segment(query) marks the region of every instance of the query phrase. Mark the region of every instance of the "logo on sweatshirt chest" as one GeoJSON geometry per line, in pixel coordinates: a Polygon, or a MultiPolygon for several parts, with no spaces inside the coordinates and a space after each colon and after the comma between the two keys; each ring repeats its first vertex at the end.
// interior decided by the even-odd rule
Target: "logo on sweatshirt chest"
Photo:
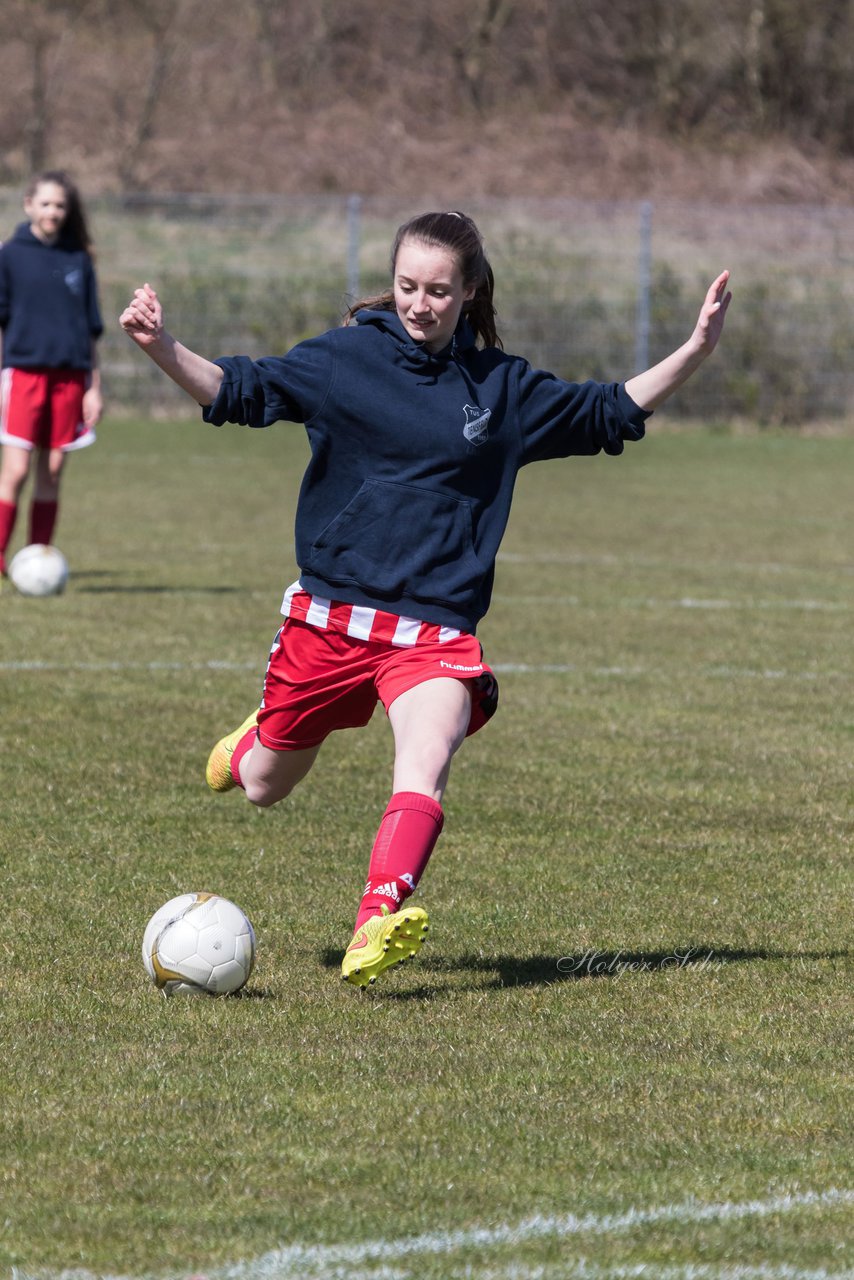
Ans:
{"type": "Polygon", "coordinates": [[[464,436],[468,442],[474,445],[483,445],[488,439],[488,427],[491,413],[489,409],[483,409],[466,404],[464,408],[465,422],[463,429],[464,436]]]}
{"type": "Polygon", "coordinates": [[[73,267],[66,269],[64,276],[64,281],[66,286],[70,292],[78,296],[82,294],[83,278],[83,274],[81,269],[73,267]]]}

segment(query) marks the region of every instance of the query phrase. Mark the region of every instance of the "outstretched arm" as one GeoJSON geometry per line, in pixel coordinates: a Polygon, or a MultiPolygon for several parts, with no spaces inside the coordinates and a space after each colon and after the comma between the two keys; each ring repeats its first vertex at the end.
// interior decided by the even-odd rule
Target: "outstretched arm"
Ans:
{"type": "Polygon", "coordinates": [[[715,348],[722,332],[726,314],[732,295],[727,289],[730,271],[723,271],[711,285],[704,300],[697,323],[691,337],[685,344],[652,368],[628,380],[625,384],[626,391],[639,408],[652,411],[693,374],[715,348]]]}
{"type": "Polygon", "coordinates": [[[148,283],[136,290],[132,300],[119,319],[120,326],[152,360],[179,386],[204,407],[215,401],[224,373],[220,367],[193,352],[174,339],[164,328],[161,304],[154,289],[148,283]]]}

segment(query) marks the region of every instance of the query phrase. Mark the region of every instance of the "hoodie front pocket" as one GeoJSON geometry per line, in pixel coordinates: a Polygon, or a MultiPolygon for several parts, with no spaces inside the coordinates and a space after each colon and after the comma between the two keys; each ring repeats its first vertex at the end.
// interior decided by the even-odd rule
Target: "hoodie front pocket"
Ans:
{"type": "Polygon", "coordinates": [[[469,598],[484,574],[473,549],[471,509],[468,503],[437,491],[378,480],[366,480],[346,507],[324,528],[312,546],[306,569],[330,583],[355,583],[366,592],[392,600],[402,596],[459,603],[469,598]]]}

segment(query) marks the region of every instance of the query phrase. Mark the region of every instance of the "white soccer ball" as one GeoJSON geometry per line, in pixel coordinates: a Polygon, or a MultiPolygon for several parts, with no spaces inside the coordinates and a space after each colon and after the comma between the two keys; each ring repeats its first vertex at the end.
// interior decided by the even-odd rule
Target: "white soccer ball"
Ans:
{"type": "Polygon", "coordinates": [[[255,934],[249,919],[237,905],[226,898],[210,893],[186,893],[170,900],[155,912],[145,929],[142,947],[142,958],[148,975],[165,994],[220,995],[236,992],[247,982],[253,968],[255,956],[255,934]]]}
{"type": "Polygon", "coordinates": [[[39,544],[30,544],[17,552],[8,566],[8,576],[19,592],[26,596],[40,597],[60,594],[65,588],[69,574],[68,564],[62,553],[55,546],[39,544]]]}

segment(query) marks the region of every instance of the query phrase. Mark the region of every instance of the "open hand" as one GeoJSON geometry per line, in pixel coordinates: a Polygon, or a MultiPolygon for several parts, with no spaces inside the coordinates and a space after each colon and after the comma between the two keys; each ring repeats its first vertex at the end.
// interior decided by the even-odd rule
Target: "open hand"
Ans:
{"type": "Polygon", "coordinates": [[[703,303],[693,336],[696,347],[705,356],[711,353],[716,346],[723,330],[725,318],[732,296],[727,287],[730,276],[729,270],[724,270],[709,288],[703,303]]]}
{"type": "Polygon", "coordinates": [[[652,411],[663,402],[692,375],[707,357],[714,351],[723,330],[725,318],[732,296],[727,287],[730,277],[729,270],[724,270],[708,289],[695,327],[688,341],[656,365],[625,382],[625,390],[640,408],[652,411]]]}

